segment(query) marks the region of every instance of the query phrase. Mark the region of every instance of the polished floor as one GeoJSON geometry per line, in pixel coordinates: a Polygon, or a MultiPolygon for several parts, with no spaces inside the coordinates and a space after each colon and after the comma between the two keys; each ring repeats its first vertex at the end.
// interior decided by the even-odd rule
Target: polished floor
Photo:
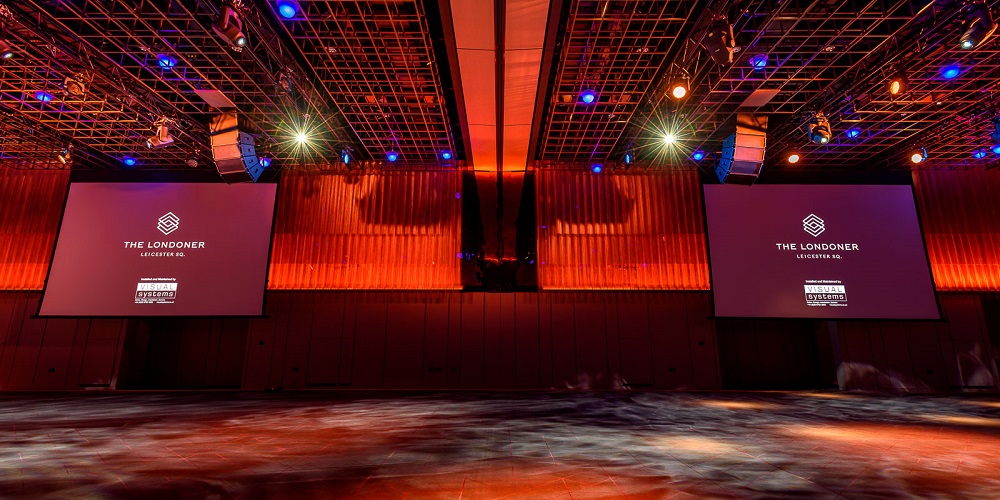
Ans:
{"type": "Polygon", "coordinates": [[[438,498],[461,499],[538,498],[582,499],[603,498],[1000,498],[1000,398],[993,396],[884,396],[828,393],[277,393],[133,393],[1,394],[0,399],[0,498],[438,498]]]}

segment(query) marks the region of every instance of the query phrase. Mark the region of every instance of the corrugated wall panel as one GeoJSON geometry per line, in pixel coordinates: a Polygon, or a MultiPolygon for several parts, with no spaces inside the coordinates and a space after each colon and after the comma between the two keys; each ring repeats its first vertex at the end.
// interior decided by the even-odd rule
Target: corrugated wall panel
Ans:
{"type": "Polygon", "coordinates": [[[343,175],[326,172],[284,172],[279,189],[268,289],[460,289],[461,179],[458,171],[423,171],[419,172],[387,172],[343,175]]]}
{"type": "Polygon", "coordinates": [[[699,178],[696,171],[592,174],[588,171],[556,170],[539,170],[537,191],[539,286],[544,289],[709,290],[709,279],[699,178]]]}
{"type": "Polygon", "coordinates": [[[55,237],[69,183],[69,170],[28,170],[0,169],[0,290],[39,290],[43,287],[48,269],[55,237]]]}
{"type": "Polygon", "coordinates": [[[937,289],[944,291],[1000,291],[1000,170],[975,169],[971,170],[916,170],[913,176],[926,244],[937,289]]]}

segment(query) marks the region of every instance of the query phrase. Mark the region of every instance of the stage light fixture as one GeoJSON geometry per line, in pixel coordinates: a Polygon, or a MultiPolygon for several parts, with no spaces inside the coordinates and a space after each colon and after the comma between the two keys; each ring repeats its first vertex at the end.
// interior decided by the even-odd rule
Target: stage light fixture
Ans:
{"type": "Polygon", "coordinates": [[[861,131],[860,128],[854,127],[850,128],[846,131],[846,133],[847,137],[851,138],[855,138],[859,136],[861,131]]]}
{"type": "Polygon", "coordinates": [[[625,165],[628,166],[634,161],[634,155],[632,151],[631,150],[627,150],[624,155],[623,160],[625,165]]]}
{"type": "Polygon", "coordinates": [[[992,150],[995,154],[1000,155],[1000,144],[997,144],[992,147],[992,150]]]}
{"type": "Polygon", "coordinates": [[[298,12],[299,8],[296,2],[292,0],[277,0],[277,9],[280,16],[286,19],[290,19],[294,17],[298,12]]]}
{"type": "Polygon", "coordinates": [[[265,156],[260,159],[260,163],[264,168],[268,168],[271,164],[272,160],[269,156],[265,156]]]}
{"type": "Polygon", "coordinates": [[[67,95],[80,98],[84,97],[88,89],[90,78],[86,73],[78,73],[66,78],[63,86],[64,90],[67,95]]]}
{"type": "Polygon", "coordinates": [[[978,3],[972,5],[964,20],[965,30],[960,40],[959,47],[964,50],[972,50],[981,46],[997,29],[997,25],[994,21],[989,7],[983,3],[978,3]]]}
{"type": "Polygon", "coordinates": [[[910,160],[913,164],[920,163],[926,160],[928,156],[925,148],[918,148],[920,149],[913,150],[910,154],[910,160]]]}
{"type": "Polygon", "coordinates": [[[158,65],[165,70],[171,70],[175,68],[177,64],[177,59],[167,54],[157,54],[157,59],[158,65]]]}
{"type": "Polygon", "coordinates": [[[447,161],[452,159],[453,155],[451,151],[446,149],[447,150],[442,150],[440,154],[441,159],[445,160],[447,161]]]}
{"type": "Polygon", "coordinates": [[[671,133],[667,133],[662,138],[665,145],[673,145],[676,141],[677,139],[675,135],[671,133]]]}
{"type": "Polygon", "coordinates": [[[174,138],[170,135],[166,120],[161,118],[154,123],[156,130],[156,134],[147,138],[146,141],[146,146],[151,149],[161,149],[173,144],[174,138]]]}
{"type": "Polygon", "coordinates": [[[34,98],[44,103],[50,102],[54,99],[54,95],[48,92],[44,91],[38,91],[34,94],[34,98]]]}
{"type": "Polygon", "coordinates": [[[399,155],[397,152],[389,150],[386,154],[386,159],[390,162],[394,162],[398,160],[399,155]]]}
{"type": "Polygon", "coordinates": [[[891,77],[890,78],[888,84],[888,90],[891,96],[895,96],[899,95],[907,91],[908,87],[908,80],[904,72],[898,72],[891,77]]]}
{"type": "Polygon", "coordinates": [[[973,156],[973,157],[977,159],[981,159],[987,156],[987,153],[985,149],[978,149],[974,151],[973,156]]]}
{"type": "Polygon", "coordinates": [[[199,162],[197,158],[193,157],[191,157],[186,160],[186,165],[190,168],[196,168],[199,166],[199,162]]]}
{"type": "Polygon", "coordinates": [[[123,164],[127,166],[132,166],[136,165],[137,161],[136,158],[129,156],[124,156],[122,160],[123,164]]]}
{"type": "Polygon", "coordinates": [[[679,80],[672,84],[670,92],[671,97],[677,100],[683,99],[687,95],[689,90],[686,82],[682,80],[679,80]]]}
{"type": "Polygon", "coordinates": [[[349,165],[352,161],[352,157],[351,152],[349,148],[345,148],[341,150],[340,157],[341,162],[345,165],[349,165]]]}
{"type": "Polygon", "coordinates": [[[760,70],[766,68],[768,61],[768,56],[764,54],[756,54],[750,58],[750,63],[754,70],[760,70]]]}
{"type": "Polygon", "coordinates": [[[990,136],[994,143],[1000,144],[1000,117],[995,117],[991,122],[994,128],[994,130],[990,136]]]}
{"type": "Polygon", "coordinates": [[[713,20],[702,38],[701,44],[717,64],[724,65],[732,63],[735,50],[735,39],[733,33],[732,27],[725,16],[717,16],[713,20]]]}
{"type": "Polygon", "coordinates": [[[788,153],[787,158],[786,158],[788,163],[793,164],[798,163],[801,159],[800,155],[797,151],[793,151],[788,153]]]}
{"type": "Polygon", "coordinates": [[[307,143],[309,139],[307,135],[307,134],[301,132],[296,135],[295,139],[297,143],[303,145],[307,143]]]}
{"type": "Polygon", "coordinates": [[[591,165],[591,169],[593,173],[597,174],[601,173],[603,169],[603,165],[598,163],[596,163],[591,165]]]}
{"type": "Polygon", "coordinates": [[[58,160],[64,165],[72,163],[72,154],[73,144],[69,144],[64,150],[57,155],[58,160]]]}
{"type": "Polygon", "coordinates": [[[692,155],[692,159],[695,161],[700,161],[704,159],[706,155],[704,151],[699,149],[699,150],[694,151],[692,155]]]}
{"type": "Polygon", "coordinates": [[[583,91],[580,95],[580,99],[583,103],[587,104],[591,104],[595,102],[597,96],[595,90],[588,89],[583,91]]]}
{"type": "Polygon", "coordinates": [[[232,6],[227,6],[223,8],[219,17],[212,25],[213,30],[219,38],[228,43],[237,49],[241,49],[247,45],[247,39],[243,31],[242,21],[237,11],[232,6]]]}
{"type": "Polygon", "coordinates": [[[0,39],[0,59],[6,60],[12,58],[14,55],[14,51],[12,47],[4,40],[0,39]]]}
{"type": "Polygon", "coordinates": [[[823,112],[820,111],[813,114],[807,124],[808,139],[815,144],[822,145],[828,144],[832,137],[832,133],[830,123],[823,112]]]}
{"type": "Polygon", "coordinates": [[[941,76],[946,79],[954,79],[960,74],[961,70],[960,66],[956,65],[950,65],[941,69],[941,76]]]}

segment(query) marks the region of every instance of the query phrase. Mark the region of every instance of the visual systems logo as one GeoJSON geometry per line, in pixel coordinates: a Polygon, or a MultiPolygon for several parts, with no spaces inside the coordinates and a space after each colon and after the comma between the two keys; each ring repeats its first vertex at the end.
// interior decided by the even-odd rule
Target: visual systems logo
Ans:
{"type": "Polygon", "coordinates": [[[171,212],[169,212],[158,219],[157,228],[160,231],[165,235],[168,235],[179,228],[179,218],[171,212]]]}
{"type": "Polygon", "coordinates": [[[825,231],[824,220],[814,214],[811,214],[804,219],[803,220],[803,227],[806,232],[814,237],[817,237],[825,231]]]}

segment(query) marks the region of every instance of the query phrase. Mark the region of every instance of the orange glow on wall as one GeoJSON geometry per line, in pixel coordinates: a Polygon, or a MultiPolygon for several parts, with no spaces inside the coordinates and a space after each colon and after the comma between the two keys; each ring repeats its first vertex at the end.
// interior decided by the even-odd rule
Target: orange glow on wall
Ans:
{"type": "Polygon", "coordinates": [[[1000,291],[1000,170],[971,169],[967,170],[920,170],[914,172],[913,177],[926,245],[937,289],[943,291],[1000,291]]]}
{"type": "Polygon", "coordinates": [[[696,171],[593,174],[589,171],[543,169],[537,173],[537,190],[539,286],[544,289],[709,290],[709,280],[699,178],[696,171]]]}
{"type": "Polygon", "coordinates": [[[461,177],[458,171],[391,172],[346,174],[314,172],[284,172],[279,188],[268,289],[460,289],[461,177]]]}
{"type": "Polygon", "coordinates": [[[0,224],[0,290],[41,290],[44,285],[69,181],[69,170],[23,170],[0,168],[0,224]]]}

